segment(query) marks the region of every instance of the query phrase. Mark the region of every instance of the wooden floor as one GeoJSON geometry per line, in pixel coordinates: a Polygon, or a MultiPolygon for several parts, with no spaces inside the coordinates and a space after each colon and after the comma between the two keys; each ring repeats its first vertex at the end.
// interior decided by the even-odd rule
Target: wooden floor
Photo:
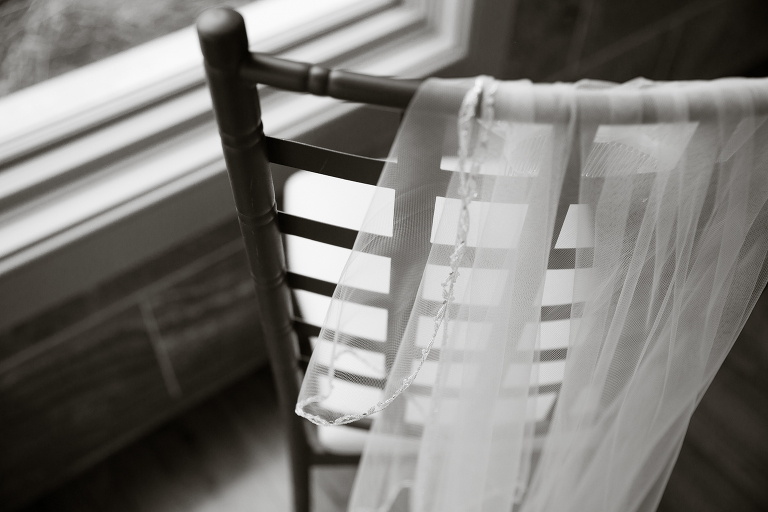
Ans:
{"type": "MultiPolygon", "coordinates": [[[[287,453],[278,424],[274,390],[268,368],[253,374],[135,443],[28,507],[25,511],[131,512],[212,511],[241,512],[249,511],[289,512],[290,507],[287,453]]],[[[662,512],[768,511],[768,295],[764,293],[752,316],[694,415],[678,460],[659,508],[662,512]]],[[[320,469],[314,476],[315,512],[344,511],[354,476],[354,468],[320,469]]]]}
{"type": "Polygon", "coordinates": [[[764,292],[743,330],[693,415],[679,456],[667,486],[659,511],[664,512],[688,511],[707,512],[731,511],[748,512],[768,511],[768,292],[764,292]]]}
{"type": "MultiPolygon", "coordinates": [[[[189,411],[28,507],[25,512],[55,511],[60,512],[214,512],[287,512],[291,510],[287,451],[278,422],[278,414],[271,374],[267,368],[251,375],[195,408],[189,411]]],[[[319,468],[313,476],[314,512],[345,511],[354,476],[354,467],[319,468]]]]}

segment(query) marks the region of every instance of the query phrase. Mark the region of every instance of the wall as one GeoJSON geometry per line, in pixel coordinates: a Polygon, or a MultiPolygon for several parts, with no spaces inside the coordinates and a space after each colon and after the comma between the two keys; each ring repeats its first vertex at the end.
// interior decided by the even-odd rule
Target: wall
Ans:
{"type": "Polygon", "coordinates": [[[514,27],[506,48],[507,55],[504,79],[526,78],[536,81],[573,81],[584,78],[622,82],[640,76],[657,80],[710,79],[725,76],[740,75],[768,60],[768,4],[763,0],[517,0],[514,27]]]}
{"type": "Polygon", "coordinates": [[[260,338],[254,294],[237,224],[234,219],[198,238],[0,334],[0,510],[10,510],[90,465],[218,389],[266,362],[265,350],[260,338]]]}
{"type": "MultiPolygon", "coordinates": [[[[251,285],[235,219],[208,233],[15,327],[0,333],[0,497],[1,510],[22,503],[110,453],[190,405],[265,362],[251,285]]],[[[652,0],[641,1],[595,0],[516,0],[513,32],[509,34],[503,78],[527,78],[537,81],[570,80],[589,78],[622,81],[638,76],[659,79],[690,79],[756,73],[768,58],[768,18],[765,0],[652,0]]],[[[753,319],[696,412],[662,505],[666,510],[749,509],[768,503],[761,481],[768,472],[768,405],[766,396],[768,357],[762,343],[767,324],[758,317],[753,319]]],[[[339,140],[331,127],[309,141],[380,157],[387,141],[373,143],[365,130],[352,135],[355,139],[339,140]]],[[[765,299],[758,311],[768,311],[765,299]]]]}
{"type": "MultiPolygon", "coordinates": [[[[514,30],[509,36],[504,79],[526,78],[536,81],[574,81],[585,78],[623,82],[639,76],[659,80],[709,79],[726,76],[768,76],[768,1],[757,0],[517,0],[514,30]]],[[[768,344],[768,294],[764,293],[745,328],[695,412],[660,506],[659,511],[751,511],[768,510],[768,387],[768,344]]]]}

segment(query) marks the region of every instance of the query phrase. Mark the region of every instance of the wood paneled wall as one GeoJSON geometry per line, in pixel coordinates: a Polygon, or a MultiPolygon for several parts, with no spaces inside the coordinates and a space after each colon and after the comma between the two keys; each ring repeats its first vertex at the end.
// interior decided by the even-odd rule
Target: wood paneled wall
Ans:
{"type": "Polygon", "coordinates": [[[63,481],[213,392],[266,362],[265,350],[260,338],[254,295],[236,221],[228,223],[120,277],[0,334],[0,510],[9,510],[63,481]]]}
{"type": "Polygon", "coordinates": [[[657,80],[709,79],[718,77],[740,75],[768,60],[768,38],[765,33],[768,22],[768,4],[763,0],[517,0],[513,32],[509,35],[505,79],[527,78],[536,81],[573,81],[585,78],[623,82],[639,76],[657,80]]]}

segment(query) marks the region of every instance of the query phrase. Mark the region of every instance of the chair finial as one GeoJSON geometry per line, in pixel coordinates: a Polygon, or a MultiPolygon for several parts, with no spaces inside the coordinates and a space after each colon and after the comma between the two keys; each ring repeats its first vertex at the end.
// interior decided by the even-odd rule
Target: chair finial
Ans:
{"type": "Polygon", "coordinates": [[[229,72],[235,71],[248,54],[248,41],[243,17],[237,12],[228,8],[213,8],[203,12],[197,19],[197,29],[203,54],[207,65],[219,70],[229,72]]]}

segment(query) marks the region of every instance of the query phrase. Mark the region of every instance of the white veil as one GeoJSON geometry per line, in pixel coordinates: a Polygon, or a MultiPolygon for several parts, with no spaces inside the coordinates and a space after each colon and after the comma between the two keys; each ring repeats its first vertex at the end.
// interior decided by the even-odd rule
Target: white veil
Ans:
{"type": "Polygon", "coordinates": [[[656,508],[683,439],[692,412],[736,338],[766,283],[765,259],[768,248],[768,80],[727,79],[708,82],[654,83],[642,79],[621,85],[593,82],[545,85],[481,80],[430,80],[420,89],[405,117],[353,251],[335,293],[301,391],[296,412],[321,425],[340,425],[377,412],[358,473],[350,511],[412,510],[416,512],[487,511],[650,511],[656,508]],[[375,274],[389,283],[383,287],[370,278],[375,274]]]}

